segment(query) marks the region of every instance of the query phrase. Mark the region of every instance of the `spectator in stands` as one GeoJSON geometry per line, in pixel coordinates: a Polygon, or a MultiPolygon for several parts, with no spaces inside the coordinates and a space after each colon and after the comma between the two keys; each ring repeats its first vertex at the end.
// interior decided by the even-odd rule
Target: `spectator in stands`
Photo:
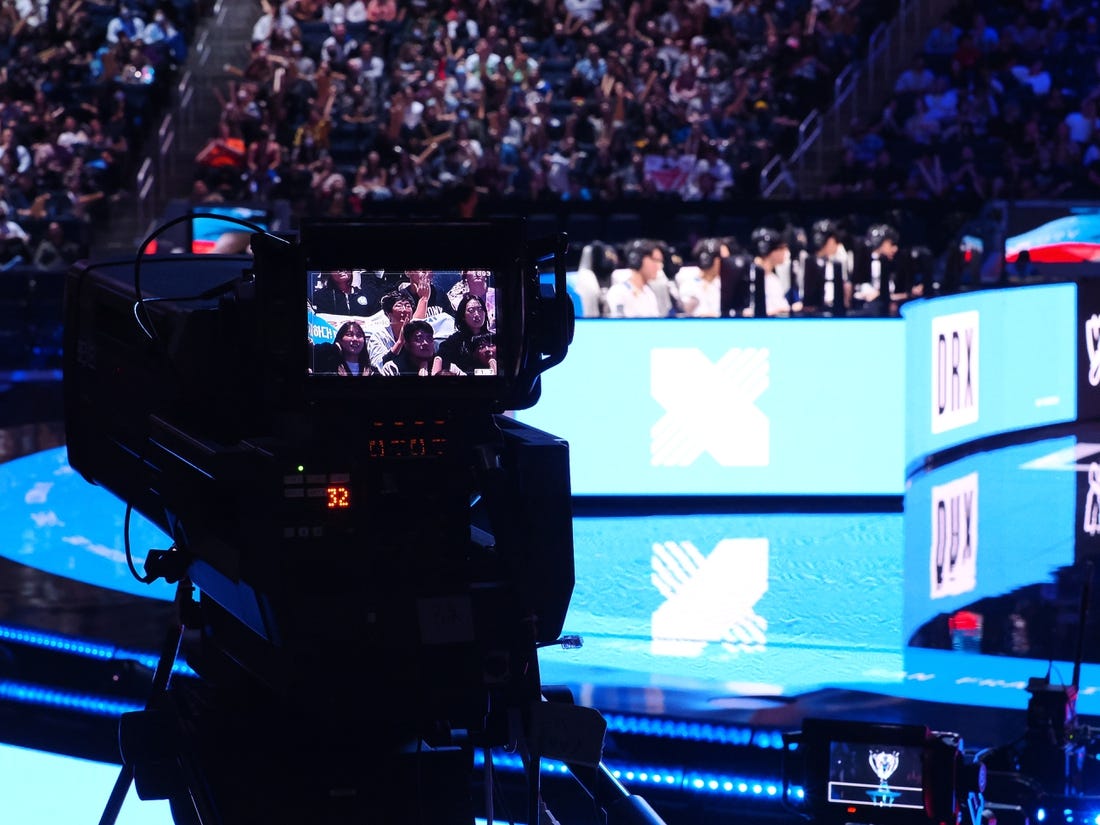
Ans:
{"type": "Polygon", "coordinates": [[[358,57],[360,62],[360,66],[357,79],[360,84],[371,84],[374,98],[381,93],[385,72],[385,63],[382,58],[375,53],[374,46],[371,41],[367,40],[360,45],[358,57]]]}
{"type": "Polygon", "coordinates": [[[435,342],[431,325],[424,320],[411,320],[403,327],[401,335],[402,343],[400,350],[396,353],[390,352],[386,354],[381,371],[388,374],[394,374],[386,364],[395,364],[397,374],[426,376],[440,374],[443,370],[442,359],[435,354],[435,342]]]}
{"type": "Polygon", "coordinates": [[[414,308],[414,317],[425,319],[432,322],[433,328],[445,323],[449,319],[453,319],[455,311],[446,295],[434,285],[431,270],[414,270],[407,273],[408,281],[399,286],[398,291],[408,299],[414,308]]]}
{"type": "Polygon", "coordinates": [[[303,23],[322,20],[326,4],[325,0],[287,0],[285,5],[288,12],[298,23],[303,23]]]}
{"type": "Polygon", "coordinates": [[[331,27],[331,34],[323,42],[321,48],[321,62],[328,65],[335,71],[344,71],[348,60],[360,50],[360,44],[356,39],[348,34],[346,23],[342,22],[334,22],[331,27]]]}
{"type": "Polygon", "coordinates": [[[280,181],[278,170],[283,154],[266,126],[261,126],[256,140],[247,147],[246,156],[246,164],[249,181],[249,193],[264,200],[268,197],[272,190],[280,181]]]}
{"type": "Polygon", "coordinates": [[[124,0],[119,9],[118,15],[109,21],[106,33],[106,41],[112,45],[124,40],[130,42],[143,39],[145,24],[144,20],[139,16],[128,0],[124,0]]]}
{"type": "Polygon", "coordinates": [[[397,7],[396,0],[367,0],[366,7],[366,14],[367,22],[371,24],[386,24],[398,21],[403,12],[399,12],[397,7]]]}
{"type": "Polygon", "coordinates": [[[381,163],[381,155],[376,151],[371,151],[364,162],[356,170],[355,177],[351,185],[350,198],[353,211],[357,214],[362,212],[364,204],[376,201],[389,200],[393,198],[393,193],[389,186],[389,172],[381,163]]]}
{"type": "Polygon", "coordinates": [[[982,12],[976,11],[972,19],[971,26],[969,33],[974,43],[983,55],[988,55],[996,51],[1000,44],[1000,35],[994,27],[988,24],[986,17],[982,12]]]}
{"type": "MultiPolygon", "coordinates": [[[[410,321],[414,319],[413,304],[408,297],[397,291],[390,291],[381,298],[380,304],[384,321],[373,323],[368,331],[368,349],[372,363],[383,366],[387,355],[395,355],[400,352],[404,342],[402,335],[403,328],[410,321]]],[[[396,367],[382,368],[382,372],[395,373],[396,367]]]]}
{"type": "Polygon", "coordinates": [[[497,360],[495,338],[494,333],[485,333],[474,336],[472,343],[476,356],[477,364],[472,372],[477,375],[497,375],[497,360]]]}
{"type": "Polygon", "coordinates": [[[899,75],[894,86],[895,93],[904,94],[922,95],[930,90],[935,78],[934,74],[926,65],[924,55],[919,52],[913,59],[912,65],[899,75]]]}
{"type": "Polygon", "coordinates": [[[950,17],[945,15],[938,24],[927,36],[924,43],[924,52],[929,55],[934,55],[949,59],[957,50],[962,33],[960,28],[954,24],[950,17]]]}
{"type": "Polygon", "coordinates": [[[239,184],[240,176],[245,172],[248,150],[238,128],[224,118],[219,123],[217,136],[208,141],[195,157],[196,175],[204,181],[211,190],[231,190],[239,184]]]}
{"type": "Polygon", "coordinates": [[[345,205],[348,192],[348,181],[344,174],[337,169],[332,156],[326,153],[317,161],[309,167],[311,172],[310,195],[313,209],[316,213],[338,218],[342,212],[334,208],[334,204],[339,204],[341,208],[345,205]]]}
{"type": "Polygon", "coordinates": [[[485,305],[481,297],[472,293],[467,293],[458,304],[456,311],[456,320],[454,333],[441,342],[438,348],[438,354],[442,361],[442,367],[444,371],[470,374],[480,366],[476,348],[473,342],[474,337],[491,332],[485,305]]]}
{"type": "Polygon", "coordinates": [[[0,160],[10,155],[11,161],[10,171],[15,174],[24,174],[30,170],[32,162],[32,156],[29,150],[20,141],[13,127],[9,126],[0,130],[0,160]]]}
{"type": "Polygon", "coordinates": [[[488,286],[491,273],[487,270],[464,270],[460,279],[447,292],[447,297],[455,311],[456,317],[461,317],[460,305],[465,295],[474,295],[480,298],[485,309],[487,322],[491,329],[495,329],[496,323],[496,288],[488,286]]]}
{"type": "Polygon", "coordinates": [[[349,270],[340,270],[326,273],[322,277],[322,285],[313,293],[312,300],[314,311],[319,313],[363,317],[368,317],[378,311],[381,306],[359,287],[353,285],[353,272],[349,270]]]}
{"type": "Polygon", "coordinates": [[[354,320],[342,323],[335,334],[335,349],[327,359],[322,354],[323,345],[315,350],[315,363],[321,368],[317,371],[329,372],[344,376],[370,376],[374,371],[366,348],[367,336],[361,324],[354,320]],[[324,363],[329,359],[332,363],[324,363]]]}
{"type": "Polygon", "coordinates": [[[153,48],[154,52],[169,56],[174,62],[181,63],[186,60],[187,52],[186,42],[182,35],[165,13],[163,9],[156,9],[152,20],[146,27],[142,38],[147,45],[153,48]]]}
{"type": "Polygon", "coordinates": [[[26,261],[30,254],[28,247],[29,235],[18,223],[11,219],[9,208],[6,203],[0,203],[0,269],[9,269],[26,261]]]}
{"type": "Polygon", "coordinates": [[[1026,61],[1022,59],[1013,65],[1011,69],[1012,74],[1020,84],[1030,89],[1032,94],[1037,97],[1044,97],[1051,92],[1052,79],[1050,73],[1046,70],[1043,59],[1039,57],[1035,57],[1026,61]]]}
{"type": "MultiPolygon", "coordinates": [[[[327,151],[331,144],[331,130],[332,124],[327,111],[315,104],[310,110],[307,121],[300,126],[294,135],[293,144],[293,162],[303,165],[308,165],[316,162],[327,156],[327,151]]],[[[328,106],[332,106],[330,97],[328,106]]]]}
{"type": "Polygon", "coordinates": [[[950,78],[945,75],[936,77],[932,89],[925,93],[921,99],[927,108],[927,116],[936,121],[940,132],[946,131],[955,121],[958,111],[958,92],[951,84],[950,78]]]}
{"type": "Polygon", "coordinates": [[[251,41],[253,45],[261,43],[265,44],[269,47],[276,48],[293,40],[298,29],[298,22],[287,10],[287,4],[277,2],[273,4],[270,0],[263,0],[263,13],[253,26],[251,41]]]}

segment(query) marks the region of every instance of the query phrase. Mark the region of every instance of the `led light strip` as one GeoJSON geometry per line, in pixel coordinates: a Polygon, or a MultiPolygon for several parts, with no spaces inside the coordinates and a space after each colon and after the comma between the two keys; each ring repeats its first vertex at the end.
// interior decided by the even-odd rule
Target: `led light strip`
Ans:
{"type": "Polygon", "coordinates": [[[19,703],[70,710],[100,716],[117,717],[124,713],[143,709],[143,705],[89,694],[79,694],[36,685],[8,680],[0,680],[0,699],[19,703]]]}
{"type": "MultiPolygon", "coordinates": [[[[626,785],[661,787],[699,794],[713,794],[738,797],[751,797],[782,801],[782,784],[781,780],[741,777],[684,770],[676,767],[635,766],[608,764],[608,769],[615,778],[626,785]]],[[[493,754],[493,768],[509,772],[519,772],[523,770],[523,760],[515,754],[493,754]]],[[[543,758],[541,764],[543,774],[569,774],[569,768],[562,762],[543,758]]],[[[794,785],[790,790],[790,799],[800,803],[805,797],[804,788],[794,785]]],[[[475,767],[481,767],[485,764],[483,751],[476,751],[474,761],[475,767]]]]}
{"type": "MultiPolygon", "coordinates": [[[[159,657],[154,654],[123,650],[112,646],[91,642],[78,640],[47,633],[0,625],[0,642],[6,641],[42,649],[52,650],[71,655],[103,661],[132,660],[152,670],[156,667],[159,657]]],[[[173,674],[195,677],[195,673],[186,663],[177,660],[173,666],[173,674]]]]}

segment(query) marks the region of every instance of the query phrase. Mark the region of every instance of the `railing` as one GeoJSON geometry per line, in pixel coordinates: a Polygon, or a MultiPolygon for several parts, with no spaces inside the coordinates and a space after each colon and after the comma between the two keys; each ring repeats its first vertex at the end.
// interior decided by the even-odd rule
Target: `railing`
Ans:
{"type": "Polygon", "coordinates": [[[147,156],[142,163],[136,176],[136,200],[138,225],[143,231],[150,226],[155,217],[156,211],[156,205],[154,201],[154,192],[157,186],[157,176],[154,166],[152,157],[147,156]]]}
{"type": "MultiPolygon", "coordinates": [[[[135,182],[137,219],[141,237],[145,236],[153,229],[166,201],[180,193],[169,191],[178,160],[177,156],[195,128],[194,117],[195,87],[192,71],[184,67],[174,88],[171,108],[164,116],[157,131],[155,143],[151,146],[138,171],[135,182]]],[[[196,58],[201,64],[209,53],[209,38],[204,30],[197,39],[193,49],[196,58]]]]}

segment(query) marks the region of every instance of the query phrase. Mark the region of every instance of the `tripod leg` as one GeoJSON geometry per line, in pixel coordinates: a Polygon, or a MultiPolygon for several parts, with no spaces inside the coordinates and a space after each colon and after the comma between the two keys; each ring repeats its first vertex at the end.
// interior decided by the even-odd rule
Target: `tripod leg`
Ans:
{"type": "MultiPolygon", "coordinates": [[[[166,691],[170,682],[171,674],[182,640],[185,627],[182,623],[167,633],[153,677],[150,695],[146,703],[146,710],[150,708],[156,699],[166,691]]],[[[100,819],[99,825],[114,825],[117,819],[134,778],[135,771],[133,762],[127,760],[123,755],[124,762],[100,819]]],[[[184,599],[189,599],[192,592],[192,584],[184,578],[177,586],[176,601],[178,607],[182,612],[184,599]]]]}
{"type": "Polygon", "coordinates": [[[133,779],[133,765],[124,763],[116,780],[110,796],[99,821],[99,825],[114,825],[120,812],[133,779]]]}

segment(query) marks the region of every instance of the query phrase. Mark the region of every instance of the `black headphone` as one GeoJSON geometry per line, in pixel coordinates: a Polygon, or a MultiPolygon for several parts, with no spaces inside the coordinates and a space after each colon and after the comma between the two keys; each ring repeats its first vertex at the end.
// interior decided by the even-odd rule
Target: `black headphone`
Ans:
{"type": "Polygon", "coordinates": [[[831,220],[827,219],[823,219],[815,222],[812,226],[811,237],[812,251],[816,253],[827,243],[830,238],[836,238],[838,235],[837,225],[831,220]]]}
{"type": "Polygon", "coordinates": [[[624,250],[624,262],[626,267],[632,270],[641,270],[643,259],[653,251],[654,246],[651,241],[637,239],[632,241],[628,242],[624,250]]]}
{"type": "Polygon", "coordinates": [[[872,251],[878,248],[886,241],[890,241],[895,244],[899,244],[900,236],[895,228],[887,224],[874,224],[867,231],[866,240],[868,246],[872,251]]]}
{"type": "Polygon", "coordinates": [[[699,267],[704,270],[709,269],[714,262],[721,255],[721,243],[719,239],[715,238],[705,238],[698,241],[693,250],[693,254],[699,267]]]}
{"type": "Polygon", "coordinates": [[[786,242],[778,231],[769,227],[758,227],[752,233],[750,240],[754,254],[758,257],[765,257],[780,247],[786,245],[786,242]]]}

